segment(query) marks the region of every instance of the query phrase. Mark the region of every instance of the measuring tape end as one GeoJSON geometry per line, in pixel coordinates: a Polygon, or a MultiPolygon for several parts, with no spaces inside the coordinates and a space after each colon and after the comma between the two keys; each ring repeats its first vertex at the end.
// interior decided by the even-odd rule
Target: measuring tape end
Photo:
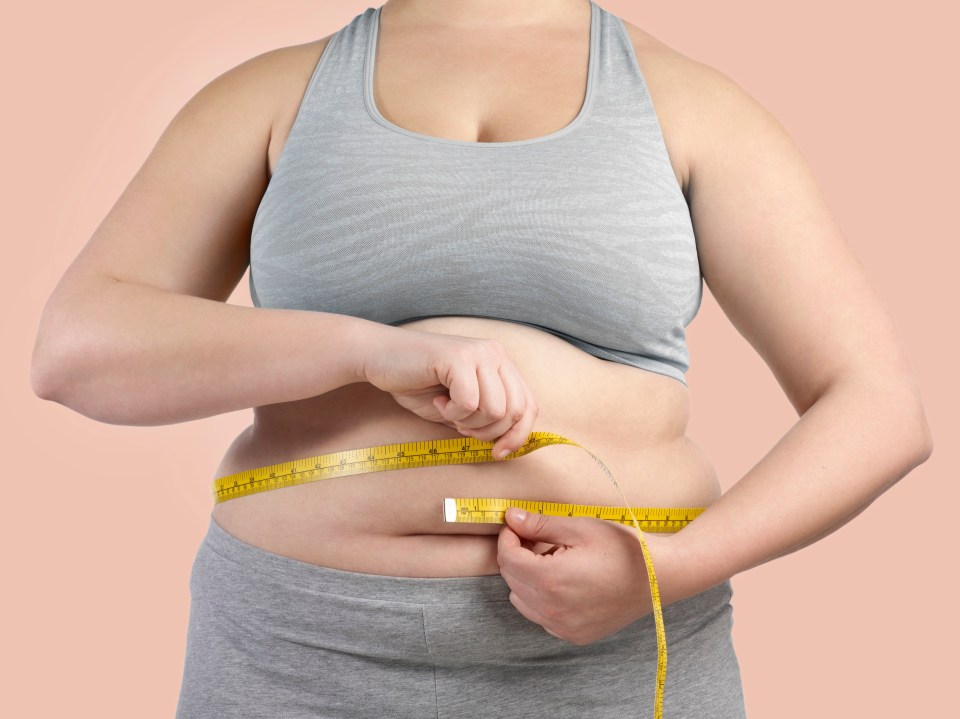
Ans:
{"type": "Polygon", "coordinates": [[[455,523],[457,520],[456,502],[454,498],[444,498],[443,502],[444,520],[448,523],[455,523]]]}

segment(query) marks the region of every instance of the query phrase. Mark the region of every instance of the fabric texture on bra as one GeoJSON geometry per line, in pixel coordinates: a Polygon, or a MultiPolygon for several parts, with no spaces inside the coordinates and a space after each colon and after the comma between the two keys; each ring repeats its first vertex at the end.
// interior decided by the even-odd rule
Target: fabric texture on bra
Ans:
{"type": "Polygon", "coordinates": [[[626,28],[620,18],[591,1],[590,56],[585,102],[576,118],[564,128],[539,138],[498,143],[478,143],[429,137],[392,124],[380,115],[372,99],[372,71],[380,8],[367,8],[332,36],[317,63],[253,223],[250,251],[250,292],[255,306],[319,311],[354,316],[391,325],[439,315],[486,317],[528,325],[555,335],[595,357],[666,375],[685,384],[689,361],[685,330],[700,309],[703,287],[690,211],[671,165],[657,115],[626,28]]]}

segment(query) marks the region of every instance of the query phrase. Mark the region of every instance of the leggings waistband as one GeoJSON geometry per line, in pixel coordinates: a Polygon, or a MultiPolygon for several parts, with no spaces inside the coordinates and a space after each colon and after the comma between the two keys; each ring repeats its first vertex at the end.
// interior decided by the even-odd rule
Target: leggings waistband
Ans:
{"type": "MultiPolygon", "coordinates": [[[[369,600],[426,605],[462,604],[476,602],[509,602],[510,587],[500,574],[456,577],[409,577],[373,574],[343,570],[314,564],[277,554],[250,544],[227,532],[211,515],[207,532],[202,544],[220,556],[243,568],[284,585],[301,588],[316,593],[369,600]]],[[[680,621],[694,619],[712,607],[728,603],[734,593],[730,581],[726,580],[698,594],[663,607],[665,620],[680,621]]]]}

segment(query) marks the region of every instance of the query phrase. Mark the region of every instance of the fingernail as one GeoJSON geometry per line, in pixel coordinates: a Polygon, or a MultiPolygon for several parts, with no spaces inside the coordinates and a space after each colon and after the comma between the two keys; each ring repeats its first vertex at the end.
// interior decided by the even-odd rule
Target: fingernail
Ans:
{"type": "Polygon", "coordinates": [[[527,515],[526,511],[520,508],[515,507],[511,507],[507,509],[511,514],[512,518],[517,521],[524,521],[527,515]]]}
{"type": "Polygon", "coordinates": [[[497,454],[497,458],[501,460],[503,459],[510,453],[508,449],[501,449],[503,450],[499,450],[497,454]]]}

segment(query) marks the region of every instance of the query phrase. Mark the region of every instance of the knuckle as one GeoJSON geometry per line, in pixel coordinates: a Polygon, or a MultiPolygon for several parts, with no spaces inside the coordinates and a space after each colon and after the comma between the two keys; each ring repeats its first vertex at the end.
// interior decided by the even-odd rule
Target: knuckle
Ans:
{"type": "Polygon", "coordinates": [[[553,602],[551,606],[555,606],[559,593],[560,586],[558,580],[551,574],[547,574],[540,579],[539,584],[539,593],[545,597],[548,601],[553,602]]]}
{"type": "Polygon", "coordinates": [[[541,616],[549,622],[552,628],[557,625],[562,623],[562,613],[555,607],[551,605],[548,605],[540,611],[541,616]]]}
{"type": "Polygon", "coordinates": [[[506,354],[506,347],[500,339],[494,338],[485,338],[485,346],[494,351],[498,353],[506,354]]]}
{"type": "Polygon", "coordinates": [[[506,416],[507,412],[506,407],[502,407],[488,410],[487,414],[491,419],[498,420],[502,419],[506,416]]]}
{"type": "Polygon", "coordinates": [[[451,352],[451,362],[456,366],[469,365],[471,366],[476,364],[476,361],[474,353],[470,347],[463,345],[456,345],[451,352]]]}
{"type": "Polygon", "coordinates": [[[470,388],[469,391],[465,392],[459,397],[459,401],[456,401],[456,405],[471,412],[476,410],[479,405],[479,392],[474,388],[470,388]]]}

